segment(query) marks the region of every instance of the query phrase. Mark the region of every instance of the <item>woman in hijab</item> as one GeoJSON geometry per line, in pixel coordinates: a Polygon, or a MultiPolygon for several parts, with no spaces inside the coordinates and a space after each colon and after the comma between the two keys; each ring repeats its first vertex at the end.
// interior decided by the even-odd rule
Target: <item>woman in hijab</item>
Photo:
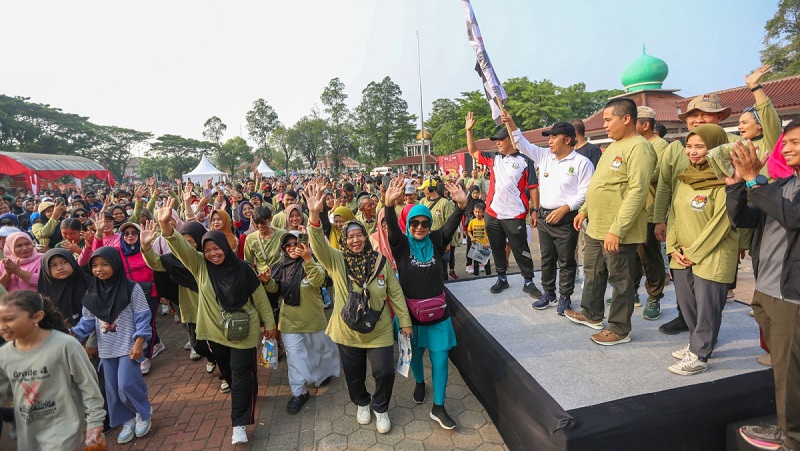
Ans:
{"type": "Polygon", "coordinates": [[[388,237],[388,227],[384,209],[381,209],[378,213],[377,220],[378,226],[375,231],[370,237],[370,241],[373,248],[378,250],[387,260],[391,265],[392,269],[397,273],[397,265],[391,250],[388,237]]]}
{"type": "Polygon", "coordinates": [[[174,199],[167,199],[158,217],[161,230],[172,252],[196,279],[198,287],[198,300],[196,338],[208,341],[224,379],[229,384],[231,391],[231,419],[233,427],[232,444],[247,442],[246,425],[254,423],[254,407],[258,389],[256,362],[257,348],[260,338],[259,326],[262,321],[265,325],[265,338],[273,338],[276,334],[276,324],[266,293],[251,266],[237,258],[225,234],[217,230],[208,231],[202,238],[200,244],[201,252],[187,242],[183,235],[175,232],[169,221],[174,199]],[[249,332],[245,338],[235,341],[227,339],[222,328],[223,313],[242,311],[250,313],[249,332]]]}
{"type": "Polygon", "coordinates": [[[145,436],[150,431],[152,408],[149,401],[147,385],[140,371],[139,361],[143,358],[143,349],[152,332],[150,327],[151,315],[145,294],[140,285],[127,278],[119,251],[111,247],[101,247],[92,254],[89,265],[94,277],[90,279],[83,301],[83,313],[79,323],[71,330],[79,341],[85,341],[93,331],[97,331],[98,350],[105,381],[105,389],[110,423],[112,427],[123,425],[117,440],[121,444],[130,442],[133,438],[145,436]]]}
{"type": "Polygon", "coordinates": [[[680,361],[668,367],[671,372],[681,375],[693,375],[708,369],[708,360],[716,344],[728,290],[736,274],[739,232],[732,227],[727,215],[725,182],[719,179],[709,165],[707,158],[708,150],[727,142],[727,135],[719,125],[705,124],[696,128],[687,135],[686,151],[691,164],[677,177],[679,182],[674,195],[668,221],[666,248],[672,258],[670,263],[677,300],[689,328],[691,342],[685,347],[671,354],[680,361]]]}
{"type": "Polygon", "coordinates": [[[120,226],[125,223],[128,217],[126,205],[115,205],[110,208],[111,217],[113,221],[113,230],[118,231],[120,226]]]}
{"type": "Polygon", "coordinates": [[[76,208],[70,213],[70,217],[77,219],[81,223],[81,227],[83,231],[87,231],[89,227],[93,225],[93,221],[89,218],[90,216],[90,210],[83,208],[76,208]]]}
{"type": "Polygon", "coordinates": [[[88,287],[90,277],[79,266],[73,254],[66,249],[57,248],[48,251],[42,256],[40,275],[38,283],[38,292],[49,298],[57,309],[64,317],[71,327],[77,324],[81,316],[82,300],[88,287]]]}
{"type": "Polygon", "coordinates": [[[62,237],[60,231],[61,216],[66,212],[66,206],[62,204],[58,205],[52,202],[42,202],[38,208],[39,217],[40,222],[33,224],[31,231],[38,244],[47,248],[62,241],[62,237]]]}
{"type": "Polygon", "coordinates": [[[354,220],[343,223],[337,250],[327,244],[320,223],[324,200],[324,185],[310,182],[305,193],[309,210],[309,235],[312,251],[333,279],[335,290],[334,307],[325,333],[338,345],[351,401],[357,405],[356,419],[359,424],[370,424],[372,415],[370,410],[375,411],[377,431],[385,435],[391,428],[388,410],[395,375],[393,351],[394,347],[393,328],[387,303],[391,304],[404,335],[411,335],[411,322],[399,283],[392,269],[378,253],[372,249],[363,225],[354,220]],[[342,317],[341,312],[354,288],[367,296],[371,309],[381,312],[372,332],[362,333],[350,328],[342,317]],[[367,358],[369,359],[375,384],[375,393],[370,395],[365,386],[367,358]]]}
{"type": "Polygon", "coordinates": [[[325,281],[325,269],[313,258],[308,243],[298,243],[299,232],[293,231],[283,235],[281,239],[282,261],[272,269],[271,279],[267,286],[268,291],[278,293],[281,301],[280,319],[278,324],[287,358],[289,380],[292,396],[287,405],[287,413],[297,414],[310,396],[305,385],[310,384],[320,387],[328,384],[333,376],[338,377],[340,373],[339,354],[337,347],[325,333],[327,319],[324,312],[320,290],[325,281]]]}
{"type": "Polygon", "coordinates": [[[406,221],[406,229],[404,234],[398,225],[394,206],[402,198],[404,191],[404,179],[396,179],[391,181],[386,193],[386,214],[389,242],[397,264],[399,279],[404,294],[409,301],[436,298],[441,299],[443,313],[439,319],[430,320],[412,311],[411,318],[413,324],[411,368],[416,382],[413,398],[417,404],[424,403],[426,396],[423,366],[423,355],[427,348],[432,366],[432,376],[434,397],[430,417],[445,429],[454,429],[456,424],[444,408],[448,375],[448,351],[456,346],[456,339],[446,302],[441,274],[444,266],[444,252],[460,225],[467,203],[467,196],[457,184],[450,182],[446,186],[456,206],[444,225],[438,230],[430,231],[433,219],[430,209],[422,204],[415,205],[409,210],[406,221]]]}
{"type": "MultiPolygon", "coordinates": [[[[197,359],[201,357],[206,357],[206,371],[211,374],[216,367],[216,360],[206,341],[197,339],[196,334],[199,289],[195,278],[177,257],[170,252],[160,255],[155,250],[155,244],[160,238],[155,222],[149,221],[142,230],[141,239],[142,254],[146,263],[154,272],[156,276],[161,275],[177,285],[177,301],[179,305],[181,322],[185,324],[188,332],[189,343],[197,359]]],[[[199,251],[203,235],[208,231],[199,223],[193,221],[183,225],[179,232],[190,245],[199,251]]],[[[223,381],[220,390],[223,394],[230,391],[227,381],[223,381]]]]}
{"type": "Polygon", "coordinates": [[[339,206],[333,210],[332,219],[332,223],[327,227],[330,229],[327,236],[329,244],[333,249],[341,250],[340,242],[343,235],[343,227],[346,222],[356,219],[355,218],[351,210],[345,206],[339,206]]]}
{"type": "Polygon", "coordinates": [[[3,251],[4,257],[0,266],[0,284],[9,292],[20,290],[29,290],[36,291],[41,269],[40,261],[43,255],[36,250],[33,242],[28,234],[22,231],[13,233],[6,238],[3,251]]]}
{"type": "Polygon", "coordinates": [[[286,217],[286,231],[295,231],[306,232],[305,224],[306,220],[303,214],[301,204],[291,204],[284,210],[286,217]]]}
{"type": "Polygon", "coordinates": [[[235,213],[234,214],[234,227],[236,228],[238,236],[244,233],[250,228],[251,219],[254,207],[250,201],[245,200],[239,204],[235,213]]]}
{"type": "Polygon", "coordinates": [[[236,236],[233,232],[233,228],[231,218],[224,210],[214,210],[210,217],[210,231],[221,231],[225,236],[231,249],[238,249],[238,240],[236,236]]]}

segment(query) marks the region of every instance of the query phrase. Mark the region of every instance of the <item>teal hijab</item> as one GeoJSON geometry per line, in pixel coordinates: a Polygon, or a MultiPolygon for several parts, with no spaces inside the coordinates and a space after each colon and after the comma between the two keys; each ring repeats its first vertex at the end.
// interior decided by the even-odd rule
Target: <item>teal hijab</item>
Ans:
{"type": "Polygon", "coordinates": [[[410,230],[410,222],[412,218],[420,216],[426,217],[432,222],[432,215],[430,209],[426,206],[418,204],[410,209],[406,221],[406,235],[408,239],[409,247],[412,254],[420,263],[427,263],[431,261],[433,257],[433,246],[429,233],[424,239],[420,240],[416,239],[412,234],[410,230]]]}

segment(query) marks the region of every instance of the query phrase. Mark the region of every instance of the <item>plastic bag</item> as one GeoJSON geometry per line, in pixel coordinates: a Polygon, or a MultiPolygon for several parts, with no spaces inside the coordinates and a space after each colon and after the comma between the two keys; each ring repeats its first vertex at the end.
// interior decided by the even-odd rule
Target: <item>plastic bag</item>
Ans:
{"type": "Polygon", "coordinates": [[[472,259],[477,261],[482,264],[486,264],[489,260],[491,255],[491,251],[489,249],[485,249],[481,243],[477,242],[473,242],[469,252],[467,256],[472,259]]]}
{"type": "Polygon", "coordinates": [[[399,354],[396,371],[401,375],[407,378],[409,373],[410,365],[412,354],[411,343],[410,338],[400,333],[398,336],[399,354]]]}
{"type": "Polygon", "coordinates": [[[262,336],[261,345],[261,349],[258,356],[258,364],[269,369],[278,369],[278,352],[277,341],[274,339],[268,339],[262,336]]]}

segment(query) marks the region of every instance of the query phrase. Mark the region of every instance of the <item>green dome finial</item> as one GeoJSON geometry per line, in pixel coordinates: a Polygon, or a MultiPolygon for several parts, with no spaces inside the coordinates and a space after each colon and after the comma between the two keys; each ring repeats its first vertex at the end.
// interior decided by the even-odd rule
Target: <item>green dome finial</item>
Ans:
{"type": "Polygon", "coordinates": [[[668,74],[668,66],[663,60],[646,54],[645,45],[643,42],[642,51],[642,55],[627,66],[622,73],[621,81],[627,93],[648,90],[661,89],[662,85],[668,74]]]}

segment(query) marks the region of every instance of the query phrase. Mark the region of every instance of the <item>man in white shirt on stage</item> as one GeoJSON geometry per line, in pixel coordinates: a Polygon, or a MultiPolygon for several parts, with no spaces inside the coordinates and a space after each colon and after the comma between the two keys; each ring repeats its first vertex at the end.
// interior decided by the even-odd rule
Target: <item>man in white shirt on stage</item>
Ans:
{"type": "Polygon", "coordinates": [[[542,133],[549,138],[548,144],[550,148],[542,148],[530,143],[522,134],[507,111],[502,114],[502,118],[512,132],[512,137],[518,150],[537,164],[539,176],[540,204],[538,211],[538,231],[541,256],[543,296],[532,305],[535,309],[543,310],[552,304],[557,304],[557,314],[564,316],[564,311],[571,308],[571,298],[574,288],[577,269],[575,253],[579,234],[572,225],[573,219],[584,202],[589,182],[594,171],[594,166],[590,160],[572,149],[576,141],[576,131],[573,125],[567,122],[558,122],[549,130],[542,133]],[[559,269],[559,298],[555,294],[557,269],[559,269]]]}

